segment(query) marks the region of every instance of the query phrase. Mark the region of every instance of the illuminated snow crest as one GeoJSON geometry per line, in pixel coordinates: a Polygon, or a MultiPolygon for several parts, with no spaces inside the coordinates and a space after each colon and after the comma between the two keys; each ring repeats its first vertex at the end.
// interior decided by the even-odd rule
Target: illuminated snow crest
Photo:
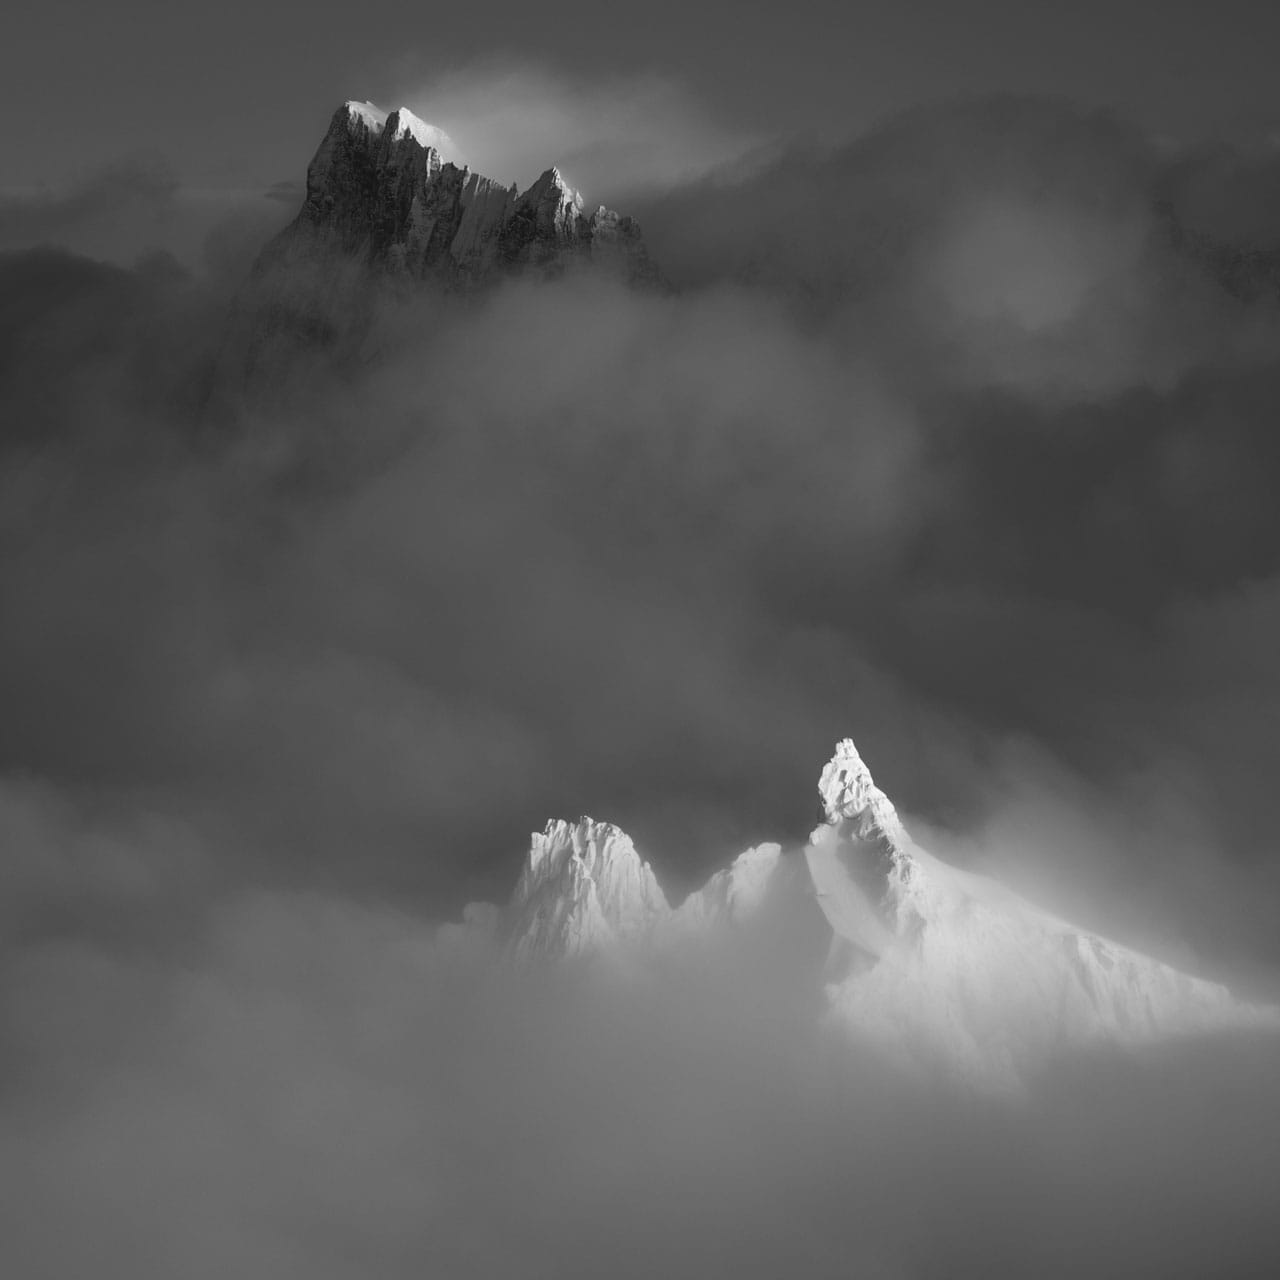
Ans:
{"type": "Polygon", "coordinates": [[[387,119],[387,113],[371,102],[350,100],[345,103],[346,112],[350,120],[361,124],[375,134],[381,134],[387,119]]]}
{"type": "Polygon", "coordinates": [[[675,914],[679,925],[696,928],[711,925],[741,923],[748,920],[761,909],[768,897],[783,857],[781,846],[774,842],[750,848],[738,856],[729,867],[716,872],[701,889],[690,894],[675,914]]]}
{"type": "Polygon", "coordinates": [[[518,959],[576,956],[644,939],[668,912],[668,905],[649,865],[641,860],[630,838],[615,826],[583,817],[576,823],[550,821],[542,833],[534,833],[522,874],[506,914],[509,952],[518,959]]]}
{"type": "Polygon", "coordinates": [[[834,755],[824,768],[819,779],[819,791],[828,823],[857,822],[868,830],[876,829],[905,845],[908,840],[894,807],[885,794],[875,784],[852,739],[844,739],[837,745],[834,755]]]}
{"type": "Polygon", "coordinates": [[[396,139],[411,137],[421,146],[434,149],[440,154],[442,159],[455,161],[459,159],[457,150],[451,138],[441,129],[422,120],[408,109],[402,106],[389,116],[387,125],[396,139]]]}
{"type": "Polygon", "coordinates": [[[942,1072],[981,1087],[1017,1087],[1029,1072],[1059,1051],[1102,1043],[1136,1045],[1215,1031],[1280,1028],[1280,1011],[1237,1001],[1224,986],[1179,972],[1162,962],[1078,928],[1035,906],[994,880],[949,865],[914,844],[850,741],[845,740],[821,774],[819,788],[829,822],[815,831],[804,853],[819,906],[833,932],[825,977],[831,1019],[852,1036],[913,1067],[942,1072]]]}
{"type": "Polygon", "coordinates": [[[441,129],[424,121],[407,108],[402,106],[389,113],[368,101],[349,100],[344,105],[349,122],[362,126],[376,137],[389,130],[392,139],[396,141],[410,137],[424,148],[434,148],[444,160],[458,160],[458,152],[451,138],[441,129]]]}
{"type": "MultiPolygon", "coordinates": [[[[533,839],[511,903],[494,916],[507,956],[522,963],[624,955],[640,964],[661,954],[679,964],[726,934],[783,945],[767,931],[783,917],[801,921],[804,982],[822,999],[829,1031],[905,1070],[942,1075],[966,1087],[1002,1092],[1020,1089],[1035,1070],[1059,1054],[1101,1044],[1133,1046],[1225,1030],[1280,1030],[1280,1011],[1238,1000],[1226,989],[1058,919],[991,879],[949,865],[916,845],[851,741],[844,739],[820,774],[819,791],[827,818],[799,851],[768,843],[746,850],[672,911],[650,867],[621,829],[592,819],[550,822],[533,839]]],[[[770,949],[770,965],[788,957],[770,949]]]]}

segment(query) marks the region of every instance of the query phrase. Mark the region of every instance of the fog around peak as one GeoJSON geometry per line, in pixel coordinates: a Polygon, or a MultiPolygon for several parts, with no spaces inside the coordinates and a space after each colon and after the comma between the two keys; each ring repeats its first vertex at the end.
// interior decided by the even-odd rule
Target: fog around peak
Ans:
{"type": "MultiPolygon", "coordinates": [[[[714,950],[703,967],[634,982],[594,970],[514,975],[446,928],[468,901],[507,899],[534,829],[586,813],[626,829],[674,902],[749,845],[800,845],[819,816],[816,780],[834,742],[849,734],[913,831],[1080,922],[1265,999],[1277,995],[1277,724],[1276,299],[1225,287],[1211,248],[1232,242],[1189,155],[1174,168],[1140,129],[1070,104],[1015,102],[893,121],[844,149],[790,149],[727,180],[707,170],[737,152],[712,125],[690,135],[691,182],[637,189],[634,212],[674,288],[638,294],[604,282],[510,283],[455,309],[429,296],[388,303],[354,362],[304,362],[278,400],[212,413],[207,381],[259,224],[223,219],[186,268],[91,257],[119,206],[87,197],[37,222],[65,247],[29,248],[21,205],[4,206],[1,267],[0,842],[4,844],[2,1210],[13,1273],[354,1275],[538,1273],[617,1274],[992,1274],[1245,1272],[1272,1253],[1275,1049],[1231,1040],[1059,1064],[1013,1109],[886,1073],[865,1055],[836,1053],[769,981],[772,958],[714,950]],[[1181,252],[1150,198],[1171,192],[1183,229],[1209,237],[1201,257],[1181,252]]],[[[1231,161],[1234,210],[1271,208],[1271,168],[1231,161]]],[[[607,112],[577,143],[589,157],[622,127],[607,112]]],[[[157,209],[167,197],[143,173],[134,184],[157,209]]],[[[472,147],[450,117],[420,112],[472,147]]]]}

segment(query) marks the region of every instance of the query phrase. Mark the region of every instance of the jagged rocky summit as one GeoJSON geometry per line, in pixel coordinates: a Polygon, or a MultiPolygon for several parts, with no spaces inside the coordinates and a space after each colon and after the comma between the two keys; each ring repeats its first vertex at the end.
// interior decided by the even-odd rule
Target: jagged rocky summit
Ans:
{"type": "Polygon", "coordinates": [[[215,385],[230,396],[292,394],[294,374],[301,373],[303,387],[320,354],[330,370],[360,369],[400,342],[399,306],[479,293],[494,284],[519,278],[541,280],[573,276],[614,280],[636,287],[661,286],[661,275],[649,256],[636,221],[601,205],[591,211],[553,166],[523,191],[488,178],[459,163],[449,136],[402,107],[388,114],[370,103],[350,101],[338,108],[307,170],[306,195],[298,215],[262,250],[238,299],[218,363],[215,385]]]}
{"type": "Polygon", "coordinates": [[[646,251],[637,222],[601,205],[591,211],[553,166],[522,192],[455,162],[449,137],[402,107],[388,114],[369,103],[348,102],[337,110],[307,172],[306,199],[297,217],[266,250],[259,271],[268,270],[279,260],[337,252],[393,275],[456,289],[481,284],[500,276],[527,273],[554,275],[582,266],[608,271],[632,282],[654,282],[658,274],[646,251]]]}
{"type": "Polygon", "coordinates": [[[1280,1011],[1236,999],[1226,987],[1180,972],[1162,962],[1060,920],[995,881],[945,863],[916,845],[850,740],[844,740],[820,775],[819,790],[826,818],[801,851],[786,852],[776,843],[749,849],[676,908],[670,906],[652,870],[622,831],[591,819],[551,823],[534,838],[511,903],[477,913],[519,963],[602,956],[637,963],[719,938],[748,935],[765,918],[785,912],[803,924],[810,981],[832,1027],[898,1061],[984,1087],[1013,1088],[1057,1052],[1101,1044],[1134,1046],[1199,1034],[1235,1030],[1280,1030],[1280,1011]]]}

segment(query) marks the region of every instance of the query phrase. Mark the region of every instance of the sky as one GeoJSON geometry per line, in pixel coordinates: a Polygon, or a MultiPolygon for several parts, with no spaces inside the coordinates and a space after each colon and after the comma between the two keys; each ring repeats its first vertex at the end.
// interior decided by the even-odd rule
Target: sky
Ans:
{"type": "Polygon", "coordinates": [[[602,969],[514,973],[456,925],[466,902],[507,897],[534,828],[585,813],[627,829],[674,903],[748,844],[802,845],[817,816],[816,779],[836,740],[850,735],[914,832],[942,857],[1000,878],[1054,912],[1258,999],[1280,1001],[1279,751],[1280,180],[1272,7],[1235,4],[735,6],[549,9],[127,5],[101,12],[52,3],[22,14],[0,53],[6,119],[0,233],[0,1272],[26,1277],[644,1275],[1253,1275],[1275,1271],[1276,1045],[1223,1039],[1057,1060],[1011,1102],[905,1077],[821,1034],[812,995],[775,956],[728,946],[632,981],[602,969]],[[307,163],[346,97],[412,106],[494,178],[526,184],[553,162],[585,193],[637,215],[667,287],[633,291],[604,278],[506,282],[467,300],[367,288],[354,266],[249,278],[262,247],[297,213],[307,163]],[[238,354],[264,288],[336,338],[283,351],[268,384],[247,390],[238,354]]]}
{"type": "Polygon", "coordinates": [[[883,115],[922,101],[1002,90],[1062,95],[1120,109],[1150,128],[1181,135],[1242,125],[1269,129],[1280,122],[1280,95],[1268,61],[1280,20],[1266,0],[1087,0],[1069,5],[1033,0],[877,0],[855,4],[653,3],[620,11],[588,3],[422,8],[373,0],[356,11],[346,3],[168,4],[131,0],[107,12],[67,0],[23,8],[0,56],[0,111],[21,126],[8,130],[1,156],[6,185],[60,184],[123,152],[159,152],[185,181],[198,186],[256,186],[300,175],[300,159],[337,103],[350,97],[389,101],[431,91],[435,84],[500,59],[550,67],[558,74],[606,83],[658,73],[694,94],[718,126],[754,135],[809,133],[843,139],[883,115]]]}

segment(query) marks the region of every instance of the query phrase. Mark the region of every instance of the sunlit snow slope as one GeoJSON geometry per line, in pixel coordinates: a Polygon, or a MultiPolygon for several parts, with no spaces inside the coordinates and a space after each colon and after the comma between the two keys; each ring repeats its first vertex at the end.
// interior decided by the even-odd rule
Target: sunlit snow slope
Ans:
{"type": "Polygon", "coordinates": [[[822,772],[818,786],[827,818],[802,851],[787,853],[774,843],[749,849],[673,911],[650,868],[620,829],[588,819],[550,823],[533,841],[512,900],[499,918],[507,953],[520,961],[605,953],[642,963],[647,953],[668,955],[689,941],[749,933],[769,907],[809,898],[805,928],[822,932],[810,981],[823,992],[829,1027],[900,1063],[989,1087],[1017,1086],[1029,1070],[1063,1051],[1100,1044],[1135,1045],[1214,1031],[1280,1029],[1280,1011],[1237,1000],[1225,987],[1178,971],[1164,963],[1064,922],[990,879],[947,864],[916,845],[850,740],[844,740],[822,772]]]}
{"type": "Polygon", "coordinates": [[[1015,1078],[1025,1067],[1058,1049],[1103,1041],[1134,1044],[1209,1031],[1280,1024],[1276,1011],[1238,1002],[1225,987],[1184,974],[1152,958],[1071,925],[1034,906],[994,880],[957,869],[926,852],[910,839],[889,800],[874,782],[851,741],[844,740],[822,773],[819,787],[828,822],[814,831],[805,853],[817,898],[833,934],[827,986],[833,1015],[852,1030],[978,1076],[1015,1078]]]}

